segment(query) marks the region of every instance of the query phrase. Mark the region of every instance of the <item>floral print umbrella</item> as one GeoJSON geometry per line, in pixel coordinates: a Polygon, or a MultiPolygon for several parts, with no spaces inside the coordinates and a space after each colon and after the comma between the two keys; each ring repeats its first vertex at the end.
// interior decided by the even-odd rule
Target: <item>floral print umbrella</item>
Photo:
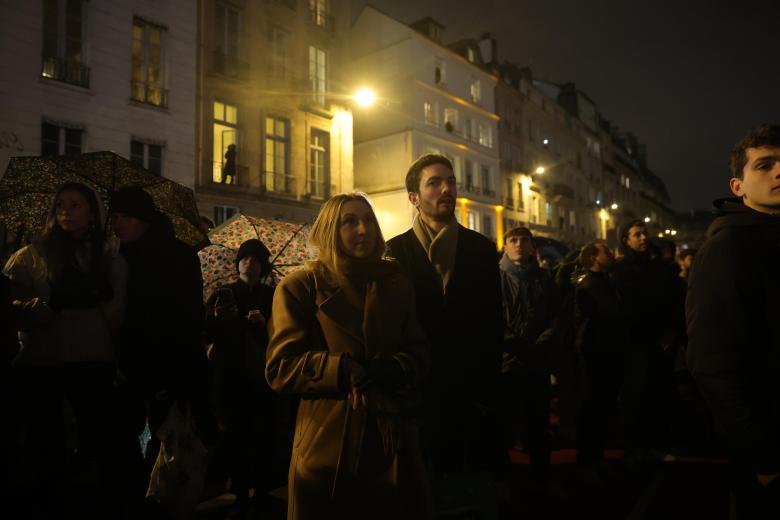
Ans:
{"type": "Polygon", "coordinates": [[[204,302],[217,287],[236,281],[238,277],[235,267],[235,257],[238,249],[243,242],[250,239],[260,239],[271,252],[272,273],[266,282],[274,286],[285,275],[303,266],[304,262],[315,258],[315,253],[308,247],[307,238],[311,227],[308,223],[302,224],[275,220],[271,220],[237,214],[210,232],[209,237],[211,244],[198,252],[200,259],[204,285],[204,302]]]}

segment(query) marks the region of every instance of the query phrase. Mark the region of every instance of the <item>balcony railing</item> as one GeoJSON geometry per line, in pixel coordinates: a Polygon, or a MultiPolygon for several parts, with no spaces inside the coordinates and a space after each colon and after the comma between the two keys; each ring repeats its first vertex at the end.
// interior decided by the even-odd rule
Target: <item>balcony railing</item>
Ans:
{"type": "Polygon", "coordinates": [[[89,88],[90,68],[78,62],[55,56],[44,56],[42,60],[42,67],[41,76],[47,78],[89,88]]]}
{"type": "Polygon", "coordinates": [[[132,99],[136,101],[164,108],[168,106],[168,90],[160,87],[142,82],[133,81],[131,84],[132,99]]]}
{"type": "Polygon", "coordinates": [[[246,181],[248,173],[248,166],[237,165],[234,173],[226,175],[223,162],[212,162],[212,182],[217,184],[238,185],[239,181],[244,182],[246,181]]]}
{"type": "Polygon", "coordinates": [[[294,194],[295,184],[295,176],[271,171],[266,171],[263,175],[264,179],[263,186],[264,191],[271,193],[284,194],[290,195],[294,194]]]}
{"type": "Polygon", "coordinates": [[[235,56],[227,54],[220,50],[216,50],[213,54],[213,68],[214,72],[230,77],[241,79],[247,79],[249,75],[249,64],[240,60],[235,56]]]}

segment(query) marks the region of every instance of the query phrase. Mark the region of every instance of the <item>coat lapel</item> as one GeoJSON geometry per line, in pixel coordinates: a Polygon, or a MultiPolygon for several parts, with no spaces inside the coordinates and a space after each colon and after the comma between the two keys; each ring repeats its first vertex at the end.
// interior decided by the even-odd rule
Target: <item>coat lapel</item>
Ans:
{"type": "Polygon", "coordinates": [[[355,341],[355,348],[350,350],[358,352],[364,349],[365,342],[362,324],[362,316],[363,310],[356,308],[331,274],[325,274],[319,266],[313,270],[316,287],[316,304],[320,313],[322,313],[326,323],[320,323],[325,327],[335,327],[355,341]]]}

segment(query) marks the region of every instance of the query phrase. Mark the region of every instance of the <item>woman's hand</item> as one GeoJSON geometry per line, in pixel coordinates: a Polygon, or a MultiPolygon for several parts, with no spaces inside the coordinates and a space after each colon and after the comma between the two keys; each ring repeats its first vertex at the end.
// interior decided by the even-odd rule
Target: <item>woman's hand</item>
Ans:
{"type": "Polygon", "coordinates": [[[340,369],[342,378],[344,382],[350,386],[350,399],[353,409],[357,409],[360,406],[367,406],[368,402],[368,398],[366,393],[367,379],[368,373],[362,365],[347,355],[342,358],[340,369]]]}
{"type": "Polygon", "coordinates": [[[18,300],[14,300],[14,305],[19,311],[23,321],[27,323],[39,325],[48,323],[54,319],[56,315],[54,311],[50,308],[45,300],[41,298],[36,297],[23,302],[18,300]]]}

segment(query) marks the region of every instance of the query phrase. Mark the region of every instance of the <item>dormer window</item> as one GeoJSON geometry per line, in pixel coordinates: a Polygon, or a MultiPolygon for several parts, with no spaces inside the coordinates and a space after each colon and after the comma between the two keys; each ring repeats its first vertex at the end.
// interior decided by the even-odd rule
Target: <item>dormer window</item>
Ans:
{"type": "Polygon", "coordinates": [[[469,62],[474,63],[476,60],[476,55],[475,51],[473,47],[468,47],[467,50],[467,58],[469,62]]]}

